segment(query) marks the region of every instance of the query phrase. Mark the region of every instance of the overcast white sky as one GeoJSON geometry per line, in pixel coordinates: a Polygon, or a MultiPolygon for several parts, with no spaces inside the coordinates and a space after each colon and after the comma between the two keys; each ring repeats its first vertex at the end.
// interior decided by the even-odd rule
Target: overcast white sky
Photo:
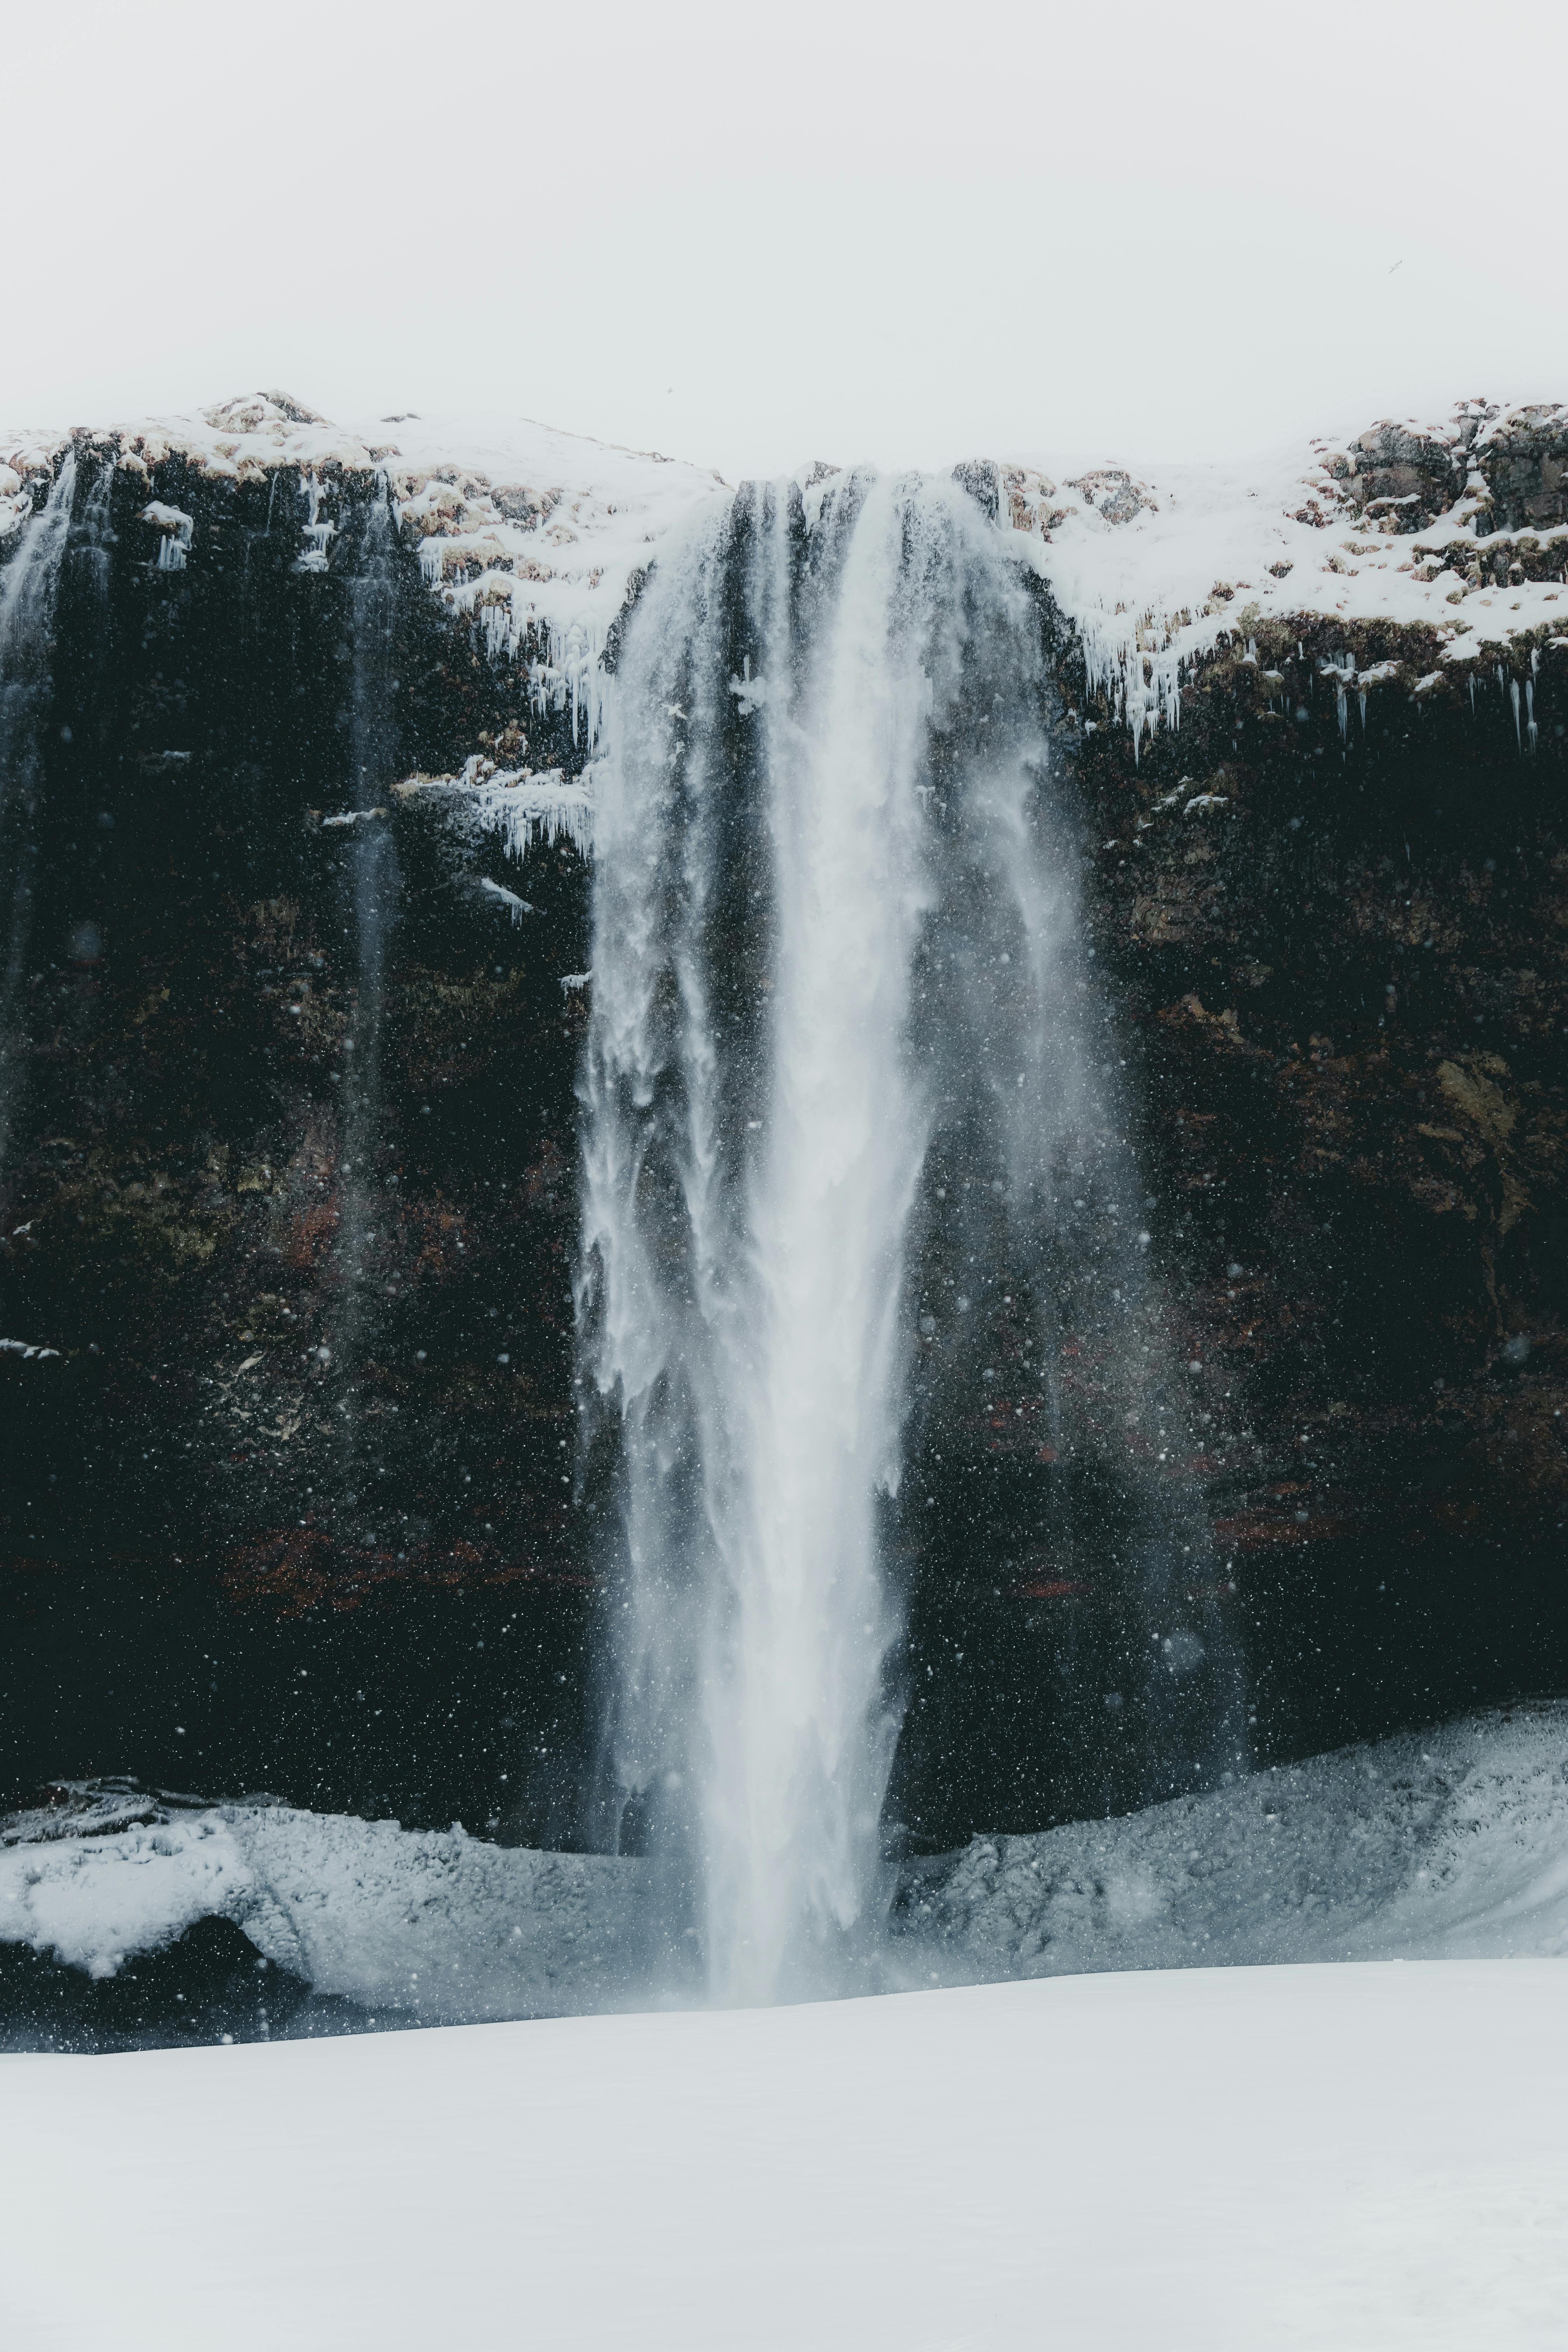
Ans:
{"type": "Polygon", "coordinates": [[[982,448],[1158,459],[1238,452],[1340,420],[1430,407],[1458,393],[1568,397],[1568,270],[1561,243],[1568,0],[1318,0],[1304,6],[996,0],[570,5],[191,0],[0,0],[0,424],[65,424],[205,403],[273,383],[332,415],[460,408],[512,414],[718,465],[731,477],[822,457],[933,463],[982,448]]]}

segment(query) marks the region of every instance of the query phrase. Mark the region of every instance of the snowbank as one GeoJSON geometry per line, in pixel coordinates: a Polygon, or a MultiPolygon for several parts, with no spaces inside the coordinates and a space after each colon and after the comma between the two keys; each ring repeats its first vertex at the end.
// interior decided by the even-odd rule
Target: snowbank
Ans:
{"type": "MultiPolygon", "coordinates": [[[[1356,1748],[1110,1822],[1075,1824],[1037,1836],[976,1839],[962,1854],[910,1872],[885,1963],[889,1983],[1264,1962],[1436,1957],[1568,1956],[1568,1706],[1476,1717],[1429,1734],[1356,1748]]],[[[123,1788],[79,1792],[65,1807],[17,1816],[0,1829],[0,1941],[22,1944],[100,1978],[174,1940],[205,1916],[234,1920],[262,1955],[322,1992],[433,2020],[557,2012],[659,1998],[649,1876],[641,1864],[500,1848],[453,1831],[433,1834],[262,1802],[216,1806],[145,1796],[123,1788]]]]}
{"type": "Polygon", "coordinates": [[[949,1962],[983,1976],[1371,1958],[1568,1956],[1568,1706],[1474,1717],[1427,1734],[1392,1739],[1250,1776],[1229,1787],[1109,1822],[1074,1824],[1038,1835],[980,1839],[912,1893],[906,1919],[912,1937],[934,1937],[949,1962]]]}
{"type": "Polygon", "coordinates": [[[510,2016],[611,2005],[645,1968],[646,1878],[637,1864],[597,1857],[506,1849],[468,1838],[459,1826],[446,1833],[404,1832],[395,1822],[369,1822],[265,1803],[201,1808],[110,1792],[62,1820],[49,1811],[15,1818],[0,1851],[0,1942],[20,1943],[100,1978],[114,1975],[131,1957],[168,1946],[204,1916],[226,1917],[240,1927],[261,1955],[322,1992],[427,2017],[510,2016]]]}
{"type": "Polygon", "coordinates": [[[95,2058],[0,2057],[0,2304],[8,2351],[423,2352],[444,2346],[658,2352],[998,2352],[1026,2344],[1092,2352],[1534,2352],[1561,2345],[1568,2294],[1568,2015],[1563,1970],[1542,1962],[1099,1976],[763,2011],[609,2017],[95,2058]]]}

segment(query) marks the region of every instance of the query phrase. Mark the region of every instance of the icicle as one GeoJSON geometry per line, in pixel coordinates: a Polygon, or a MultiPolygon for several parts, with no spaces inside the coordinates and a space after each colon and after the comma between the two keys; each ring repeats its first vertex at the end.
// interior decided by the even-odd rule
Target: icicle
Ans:
{"type": "Polygon", "coordinates": [[[321,521],[320,513],[323,492],[321,484],[316,475],[300,472],[300,486],[309,501],[308,520],[301,529],[301,538],[310,543],[298,556],[293,568],[297,572],[321,573],[329,569],[329,545],[338,528],[331,520],[321,521]]]}
{"type": "MultiPolygon", "coordinates": [[[[1351,656],[1346,653],[1334,656],[1322,665],[1321,674],[1324,679],[1331,678],[1335,681],[1336,713],[1342,744],[1345,744],[1348,724],[1348,706],[1347,688],[1355,677],[1355,666],[1351,656]]],[[[1364,726],[1364,697],[1363,697],[1363,718],[1364,726]]]]}
{"type": "Polygon", "coordinates": [[[1526,709],[1527,713],[1526,730],[1530,751],[1533,755],[1537,749],[1539,730],[1533,710],[1533,680],[1526,680],[1525,685],[1526,709]]]}
{"type": "Polygon", "coordinates": [[[163,534],[153,568],[164,572],[179,572],[185,568],[187,555],[194,538],[194,521],[192,517],[177,508],[161,501],[153,501],[142,510],[141,520],[153,525],[163,534]]]}
{"type": "Polygon", "coordinates": [[[1518,681],[1510,680],[1508,685],[1516,731],[1516,743],[1522,753],[1522,741],[1521,730],[1521,692],[1518,681]]]}
{"type": "Polygon", "coordinates": [[[592,857],[594,844],[594,803],[590,773],[569,782],[560,771],[498,771],[479,755],[472,755],[457,777],[411,777],[400,789],[450,795],[466,803],[470,817],[480,830],[499,836],[506,853],[521,864],[536,841],[552,847],[564,839],[584,857],[592,857]]]}
{"type": "Polygon", "coordinates": [[[1113,717],[1129,726],[1135,761],[1144,731],[1152,736],[1163,722],[1174,733],[1180,729],[1183,658],[1168,627],[1147,615],[1141,624],[1123,615],[1099,614],[1088,614],[1079,627],[1086,674],[1086,698],[1094,699],[1103,693],[1113,717]]]}
{"type": "Polygon", "coordinates": [[[531,904],[510,890],[489,877],[481,877],[479,882],[480,888],[508,909],[513,928],[521,924],[523,919],[536,911],[531,904]]]}
{"type": "MultiPolygon", "coordinates": [[[[539,609],[537,583],[491,570],[469,581],[447,584],[442,592],[453,611],[474,614],[489,657],[507,660],[532,653],[526,665],[530,709],[538,716],[570,709],[573,740],[591,754],[597,745],[603,719],[603,630],[598,622],[574,617],[563,621],[539,609]]],[[[440,584],[449,543],[438,539],[426,540],[418,551],[421,571],[428,585],[440,584]]]]}

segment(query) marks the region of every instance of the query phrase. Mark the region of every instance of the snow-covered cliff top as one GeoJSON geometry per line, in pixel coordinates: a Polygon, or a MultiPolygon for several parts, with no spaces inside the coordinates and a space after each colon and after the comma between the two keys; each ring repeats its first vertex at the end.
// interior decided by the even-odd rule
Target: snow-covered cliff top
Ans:
{"type": "Polygon", "coordinates": [[[29,478],[53,468],[71,442],[113,451],[121,468],[151,480],[155,469],[176,457],[214,480],[251,481],[290,471],[324,494],[310,514],[322,543],[310,568],[329,568],[333,478],[384,469],[405,530],[418,541],[425,576],[455,607],[479,614],[492,650],[513,650],[531,634],[549,670],[574,700],[594,699],[598,657],[633,576],[673,520],[721,487],[718,477],[680,462],[611,446],[520,419],[399,415],[333,424],[280,393],[244,395],[197,415],[155,418],[76,432],[0,433],[0,542],[33,509],[29,478]]]}
{"type": "Polygon", "coordinates": [[[1146,481],[1108,467],[1060,480],[1037,461],[998,467],[1005,521],[1032,541],[1031,559],[1082,637],[1092,688],[1106,688],[1136,732],[1178,717],[1181,677],[1226,638],[1246,637],[1262,623],[1308,619],[1421,625],[1442,639],[1440,659],[1461,663],[1519,640],[1568,632],[1568,404],[1512,408],[1467,401],[1443,424],[1383,421],[1363,431],[1230,467],[1166,467],[1146,481]]]}
{"type": "MultiPolygon", "coordinates": [[[[1443,421],[1400,420],[1231,467],[1163,467],[1145,479],[1110,464],[1071,473],[1037,456],[986,465],[1011,545],[1044,577],[1085,647],[1091,691],[1105,690],[1135,735],[1179,719],[1182,677],[1219,646],[1274,620],[1417,625],[1435,635],[1436,659],[1452,664],[1568,635],[1568,404],[1506,407],[1469,400],[1443,421]]],[[[398,415],[333,425],[283,395],[256,394],[188,417],[154,419],[96,431],[0,435],[0,540],[33,509],[30,477],[52,468],[72,439],[113,451],[121,468],[148,477],[175,456],[214,478],[257,479],[286,468],[323,491],[329,519],[332,478],[383,468],[433,589],[479,620],[492,649],[512,651],[529,638],[553,688],[586,704],[592,738],[600,654],[633,578],[673,522],[723,487],[717,474],[514,420],[398,415]]]]}

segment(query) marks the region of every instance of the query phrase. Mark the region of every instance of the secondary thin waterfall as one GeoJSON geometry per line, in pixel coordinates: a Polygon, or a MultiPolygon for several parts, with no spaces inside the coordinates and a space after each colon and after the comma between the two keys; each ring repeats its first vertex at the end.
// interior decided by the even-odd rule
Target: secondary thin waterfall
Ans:
{"type": "Polygon", "coordinates": [[[43,773],[41,731],[52,698],[52,630],[61,568],[69,535],[77,480],[75,453],[67,455],[46,500],[31,516],[0,574],[0,865],[6,898],[5,961],[0,986],[0,1169],[4,1168],[16,1114],[19,1061],[16,1042],[29,940],[37,853],[34,832],[43,773]]]}
{"type": "MultiPolygon", "coordinates": [[[[610,1834],[663,1858],[676,1932],[696,1940],[716,1996],[752,2000],[851,1982],[876,1945],[885,1902],[879,1827],[899,1725],[900,1597],[889,1571],[918,1350],[941,1326],[924,1297],[942,1253],[971,1266],[1010,1245],[1048,1349],[1068,1321],[1096,1318],[1110,1354],[1137,1296],[1136,1242],[1119,1238],[1129,1156],[1077,938],[1072,846],[1052,810],[1039,620],[1018,568],[979,505],[953,482],[838,478],[825,490],[751,487],[710,509],[655,569],[623,633],[597,779],[592,1013],[584,1072],[584,1236],[577,1309],[588,1428],[584,1474],[612,1489],[616,1683],[605,1720],[610,1834]],[[1075,1219],[1109,1232],[1085,1285],[1070,1263],[1075,1219]],[[937,1157],[963,1181],[934,1181],[937,1157]]],[[[952,1309],[948,1381],[982,1386],[952,1309]]],[[[1163,1571],[1127,1552],[1117,1573],[1158,1592],[1163,1571]]],[[[926,1437],[942,1382],[922,1370],[926,1437]]]]}
{"type": "Polygon", "coordinates": [[[374,1306],[374,1222],[383,1173],[378,1164],[383,1123],[386,959],[397,912],[402,879],[385,807],[395,769],[398,738],[395,680],[392,677],[395,587],[395,524],[387,478],[378,474],[345,569],[351,658],[348,739],[347,865],[357,963],[353,1034],[346,1041],[341,1215],[336,1253],[342,1288],[333,1327],[333,1350],[338,1381],[345,1510],[357,1510],[361,1527],[370,1524],[374,1480],[363,1455],[364,1433],[357,1405],[358,1384],[374,1306]]]}

